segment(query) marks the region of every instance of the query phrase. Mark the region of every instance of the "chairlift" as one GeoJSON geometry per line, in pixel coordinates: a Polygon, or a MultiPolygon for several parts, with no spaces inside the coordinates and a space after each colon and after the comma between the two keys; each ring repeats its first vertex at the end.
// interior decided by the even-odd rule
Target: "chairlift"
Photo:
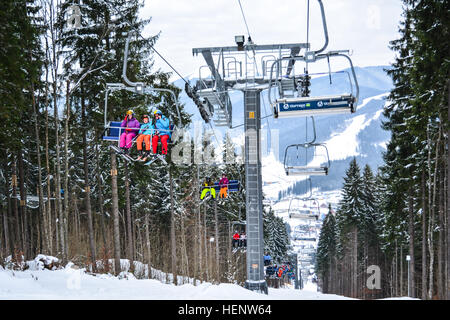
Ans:
{"type": "Polygon", "coordinates": [[[306,143],[304,144],[294,144],[287,147],[285,151],[284,164],[284,168],[287,176],[323,176],[328,175],[330,164],[328,150],[325,144],[317,143],[310,144],[306,143]],[[302,154],[308,155],[308,150],[312,151],[314,162],[319,163],[316,165],[305,165],[293,164],[288,156],[290,150],[295,150],[299,155],[299,151],[303,150],[302,154]]]}
{"type": "MultiPolygon", "coordinates": [[[[239,192],[240,188],[240,181],[238,180],[229,180],[229,182],[227,186],[228,187],[227,191],[228,193],[239,192]]],[[[204,192],[202,191],[206,188],[214,188],[216,194],[216,198],[220,193],[220,189],[221,189],[219,180],[217,181],[213,182],[213,185],[207,186],[205,186],[203,182],[201,185],[201,191],[204,192]]]]}
{"type": "Polygon", "coordinates": [[[312,189],[312,185],[311,178],[305,179],[306,189],[304,195],[300,196],[294,196],[289,199],[288,215],[290,219],[291,218],[309,219],[313,218],[318,219],[317,215],[312,214],[311,205],[306,206],[306,203],[313,201],[314,203],[317,199],[313,197],[312,189]],[[296,208],[293,208],[292,204],[294,200],[303,202],[303,206],[302,209],[296,208]],[[304,210],[303,208],[308,208],[304,210]]]}
{"type": "MultiPolygon", "coordinates": [[[[228,192],[238,192],[240,189],[240,182],[237,180],[230,180],[228,184],[228,192]]],[[[218,181],[214,182],[214,188],[216,191],[216,193],[219,193],[220,191],[220,185],[218,181]]]]}
{"type": "Polygon", "coordinates": [[[312,140],[304,143],[290,145],[285,149],[284,162],[284,168],[287,176],[319,176],[328,175],[328,172],[330,165],[328,150],[325,144],[316,142],[316,135],[315,122],[313,117],[311,117],[313,125],[313,130],[314,136],[312,140]],[[312,155],[312,162],[308,165],[308,155],[312,155]],[[293,152],[294,150],[295,157],[292,157],[293,152]]]}
{"type": "Polygon", "coordinates": [[[339,50],[323,53],[328,45],[328,34],[325,15],[322,1],[318,0],[320,5],[325,38],[325,44],[321,49],[314,51],[312,50],[308,51],[301,56],[291,56],[279,58],[273,62],[270,71],[269,90],[268,95],[269,101],[273,109],[273,114],[275,118],[297,117],[304,116],[344,113],[355,113],[359,97],[359,87],[356,75],[352,61],[348,54],[350,50],[339,50]],[[299,75],[291,74],[293,64],[297,61],[302,61],[308,65],[326,59],[328,63],[330,80],[332,72],[330,65],[330,58],[342,57],[348,60],[353,78],[349,80],[350,86],[350,93],[309,97],[309,90],[311,75],[305,69],[305,74],[299,75]],[[279,98],[272,98],[272,87],[278,88],[279,98]],[[285,74],[283,74],[283,63],[289,63],[285,74]],[[353,95],[353,87],[355,87],[356,93],[353,95]],[[274,69],[276,66],[276,72],[274,77],[274,69]]]}
{"type": "Polygon", "coordinates": [[[306,199],[304,198],[299,198],[295,197],[290,200],[290,201],[288,213],[290,218],[312,219],[318,220],[318,219],[320,215],[320,210],[319,206],[314,205],[315,201],[315,198],[306,199]],[[294,200],[299,200],[304,202],[304,204],[303,208],[307,208],[305,209],[296,209],[292,208],[292,201],[294,200]],[[317,213],[313,213],[312,207],[314,207],[314,212],[317,208],[317,213]],[[311,206],[311,202],[313,202],[313,206],[311,206]],[[310,203],[307,207],[306,203],[310,203]]]}
{"type": "MultiPolygon", "coordinates": [[[[122,77],[125,83],[106,83],[104,113],[104,130],[102,136],[102,141],[117,142],[117,149],[119,146],[119,142],[121,134],[126,128],[121,128],[121,121],[108,120],[108,98],[111,93],[124,90],[130,92],[138,94],[147,95],[155,92],[166,93],[170,94],[172,96],[177,113],[178,119],[178,127],[182,128],[181,115],[179,107],[179,103],[173,90],[165,88],[157,88],[148,86],[141,82],[133,82],[129,80],[126,74],[127,68],[129,45],[130,39],[133,33],[129,33],[126,41],[125,48],[122,77]]],[[[171,124],[169,129],[175,136],[176,129],[175,125],[171,120],[171,124]]],[[[164,97],[161,98],[163,99],[160,103],[165,103],[164,97]]]]}
{"type": "MultiPolygon", "coordinates": [[[[246,223],[247,222],[238,220],[239,221],[232,221],[231,224],[232,232],[233,236],[236,232],[238,232],[240,236],[243,233],[247,234],[246,233],[246,223]],[[239,233],[238,231],[239,228],[239,233]]],[[[246,245],[242,245],[239,240],[237,248],[233,247],[235,249],[246,248],[246,245]]]]}

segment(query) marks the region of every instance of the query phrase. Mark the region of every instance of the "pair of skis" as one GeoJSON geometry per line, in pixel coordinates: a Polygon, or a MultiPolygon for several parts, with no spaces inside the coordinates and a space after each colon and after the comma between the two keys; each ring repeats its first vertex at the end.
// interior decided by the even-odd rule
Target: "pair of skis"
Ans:
{"type": "MultiPolygon", "coordinates": [[[[207,201],[212,198],[212,195],[209,193],[205,198],[201,200],[200,204],[202,204],[206,202],[207,201]]],[[[213,198],[215,200],[220,201],[217,203],[222,204],[224,204],[224,200],[228,198],[217,198],[219,199],[213,198]]]]}
{"type": "Polygon", "coordinates": [[[166,161],[164,156],[159,154],[153,155],[153,158],[149,161],[144,164],[145,165],[149,166],[150,165],[155,161],[159,159],[160,160],[165,164],[167,164],[167,161],[166,161]]]}
{"type": "Polygon", "coordinates": [[[202,204],[209,200],[212,196],[210,194],[206,196],[201,200],[200,204],[202,204]]]}
{"type": "MultiPolygon", "coordinates": [[[[125,160],[129,162],[142,162],[141,160],[135,159],[121,149],[116,146],[111,145],[110,147],[120,156],[125,160]]],[[[155,156],[154,154],[151,160],[146,162],[144,165],[150,165],[155,161],[159,159],[160,160],[165,164],[167,165],[167,161],[166,161],[164,156],[159,154],[156,154],[155,156]]]]}
{"type": "Polygon", "coordinates": [[[241,251],[246,252],[246,247],[234,247],[232,251],[234,252],[232,253],[238,253],[236,252],[241,251]]]}

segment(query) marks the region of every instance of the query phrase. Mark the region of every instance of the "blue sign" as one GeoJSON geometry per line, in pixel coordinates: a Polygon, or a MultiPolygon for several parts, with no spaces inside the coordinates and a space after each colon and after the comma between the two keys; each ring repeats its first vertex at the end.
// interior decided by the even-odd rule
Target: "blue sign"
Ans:
{"type": "Polygon", "coordinates": [[[350,108],[352,103],[348,99],[336,98],[327,99],[309,100],[310,101],[303,100],[297,101],[293,101],[279,102],[277,108],[280,113],[284,112],[297,111],[304,111],[315,110],[328,109],[339,108],[341,109],[346,107],[350,108]]]}

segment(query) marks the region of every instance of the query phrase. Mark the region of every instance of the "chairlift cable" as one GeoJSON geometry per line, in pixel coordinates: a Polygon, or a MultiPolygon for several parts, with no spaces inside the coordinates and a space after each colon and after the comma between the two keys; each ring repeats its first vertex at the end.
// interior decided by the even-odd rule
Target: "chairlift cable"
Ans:
{"type": "MultiPolygon", "coordinates": [[[[173,67],[155,48],[152,44],[152,50],[162,59],[187,85],[192,88],[189,82],[173,67]]],[[[210,122],[209,124],[213,132],[213,134],[218,144],[219,146],[220,144],[214,130],[210,122]]],[[[139,36],[145,40],[146,40],[143,36],[139,34],[139,36]]]]}
{"type": "MultiPolygon", "coordinates": [[[[307,0],[307,27],[306,38],[307,40],[306,42],[309,46],[309,37],[310,19],[310,0],[307,0]]],[[[308,62],[306,62],[306,73],[308,70],[308,62]]]]}
{"type": "MultiPolygon", "coordinates": [[[[273,117],[273,115],[271,114],[269,115],[267,115],[263,117],[261,117],[261,121],[262,120],[273,117]]],[[[246,124],[239,124],[241,125],[234,126],[230,129],[233,129],[244,126],[246,124]]]]}
{"type": "Polygon", "coordinates": [[[241,6],[241,1],[239,0],[238,1],[240,8],[243,18],[247,31],[248,35],[248,36],[251,40],[251,37],[249,29],[245,16],[242,5],[241,6]]]}
{"type": "MultiPolygon", "coordinates": [[[[247,29],[248,39],[252,41],[253,42],[249,29],[248,25],[244,12],[242,5],[240,0],[238,0],[238,1],[243,18],[246,28],[247,29]]],[[[253,58],[255,67],[256,69],[257,74],[258,72],[256,61],[256,54],[254,49],[252,46],[253,58]]]]}
{"type": "MultiPolygon", "coordinates": [[[[308,135],[307,137],[308,129],[308,117],[305,117],[305,123],[306,121],[305,130],[305,139],[307,143],[308,140],[308,135]]],[[[309,165],[308,164],[308,150],[309,149],[305,148],[305,166],[309,165]]]]}
{"type": "MultiPolygon", "coordinates": [[[[151,49],[168,65],[182,80],[190,86],[189,82],[169,63],[154,47],[153,43],[151,46],[151,49]]],[[[145,39],[141,34],[138,35],[144,40],[148,40],[149,39],[145,39]]]]}

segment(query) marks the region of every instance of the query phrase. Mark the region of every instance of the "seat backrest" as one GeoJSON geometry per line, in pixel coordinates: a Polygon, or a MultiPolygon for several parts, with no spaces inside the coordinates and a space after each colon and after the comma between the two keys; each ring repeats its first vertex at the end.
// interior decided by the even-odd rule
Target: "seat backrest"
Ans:
{"type": "MultiPolygon", "coordinates": [[[[228,192],[238,192],[239,190],[239,186],[240,184],[238,180],[230,180],[228,186],[228,192]]],[[[220,192],[220,189],[219,182],[214,182],[214,189],[218,192],[220,192]]]]}
{"type": "Polygon", "coordinates": [[[119,121],[110,121],[108,125],[109,128],[106,130],[107,134],[106,136],[103,136],[103,140],[110,141],[118,141],[119,139],[121,128],[120,130],[121,125],[121,122],[119,121]]]}
{"type": "Polygon", "coordinates": [[[119,121],[111,121],[109,125],[110,127],[109,132],[109,136],[119,137],[120,133],[121,122],[119,121]]]}
{"type": "Polygon", "coordinates": [[[229,183],[229,188],[228,188],[230,192],[238,192],[239,190],[239,186],[240,184],[238,180],[230,180],[229,183]]]}

